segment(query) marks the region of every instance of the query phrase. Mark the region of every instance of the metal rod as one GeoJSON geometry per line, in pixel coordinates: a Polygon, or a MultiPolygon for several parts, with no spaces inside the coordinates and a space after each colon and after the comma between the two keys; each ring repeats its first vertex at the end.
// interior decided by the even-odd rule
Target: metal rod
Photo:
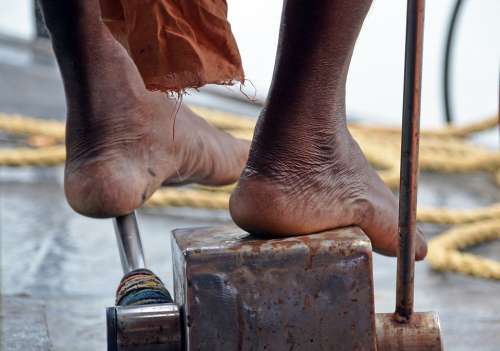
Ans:
{"type": "Polygon", "coordinates": [[[407,20],[405,58],[404,87],[401,156],[400,190],[399,207],[399,246],[397,266],[396,318],[401,321],[408,321],[413,311],[415,249],[418,164],[419,134],[420,124],[421,80],[422,73],[425,0],[407,0],[407,20]]]}
{"type": "Polygon", "coordinates": [[[443,98],[445,110],[445,116],[447,124],[451,124],[453,121],[454,112],[452,108],[451,93],[450,89],[451,85],[451,77],[450,72],[452,64],[452,51],[458,18],[462,8],[463,0],[456,0],[451,17],[449,21],[447,34],[446,41],[445,53],[443,61],[443,84],[442,88],[443,94],[443,98]]]}
{"type": "Polygon", "coordinates": [[[144,268],[146,267],[143,250],[135,212],[124,216],[117,217],[113,220],[116,234],[122,267],[125,274],[137,269],[144,268]]]}

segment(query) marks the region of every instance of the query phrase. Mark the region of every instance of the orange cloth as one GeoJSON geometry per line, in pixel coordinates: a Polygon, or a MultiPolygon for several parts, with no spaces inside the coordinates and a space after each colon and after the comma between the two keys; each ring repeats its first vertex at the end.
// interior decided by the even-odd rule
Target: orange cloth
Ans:
{"type": "Polygon", "coordinates": [[[153,90],[181,92],[188,88],[197,88],[207,84],[230,84],[236,81],[243,82],[244,78],[240,55],[227,18],[227,0],[100,0],[103,18],[115,37],[127,49],[138,68],[148,89],[153,90]]]}

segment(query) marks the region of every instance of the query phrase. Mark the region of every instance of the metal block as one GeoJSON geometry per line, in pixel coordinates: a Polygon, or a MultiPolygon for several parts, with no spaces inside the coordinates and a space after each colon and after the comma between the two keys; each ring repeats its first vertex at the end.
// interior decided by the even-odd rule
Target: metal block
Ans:
{"type": "Polygon", "coordinates": [[[269,240],[252,236],[233,226],[225,227],[175,230],[173,237],[173,255],[175,300],[183,310],[187,351],[258,351],[375,350],[375,328],[371,245],[369,240],[359,228],[352,227],[305,236],[269,240]]]}

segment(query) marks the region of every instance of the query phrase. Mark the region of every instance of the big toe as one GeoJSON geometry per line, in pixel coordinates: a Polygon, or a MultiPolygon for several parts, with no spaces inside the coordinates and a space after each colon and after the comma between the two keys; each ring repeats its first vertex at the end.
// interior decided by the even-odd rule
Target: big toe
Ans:
{"type": "MultiPolygon", "coordinates": [[[[386,231],[382,232],[374,231],[367,231],[366,235],[367,234],[371,239],[374,251],[380,254],[387,256],[395,257],[398,255],[399,247],[399,231],[396,225],[393,230],[386,231]]],[[[415,259],[419,261],[423,260],[427,254],[427,244],[424,236],[420,229],[417,228],[416,236],[415,241],[415,259]]]]}
{"type": "MultiPolygon", "coordinates": [[[[361,224],[362,228],[371,239],[374,251],[384,255],[394,257],[398,255],[399,247],[399,240],[398,211],[397,202],[391,198],[386,198],[387,201],[382,201],[370,211],[370,215],[365,217],[361,224]]],[[[415,259],[419,261],[424,259],[427,254],[427,246],[425,238],[422,231],[417,227],[415,242],[415,259]]]]}

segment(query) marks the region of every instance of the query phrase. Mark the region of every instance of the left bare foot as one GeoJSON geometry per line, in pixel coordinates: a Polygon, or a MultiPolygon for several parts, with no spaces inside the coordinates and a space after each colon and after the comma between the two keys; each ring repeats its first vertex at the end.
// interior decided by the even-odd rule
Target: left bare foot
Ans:
{"type": "Polygon", "coordinates": [[[127,214],[139,207],[163,184],[170,184],[194,182],[213,185],[223,185],[236,181],[244,166],[248,153],[249,143],[214,128],[187,108],[162,93],[147,91],[137,68],[126,51],[113,37],[101,18],[99,0],[75,0],[69,1],[39,0],[50,32],[64,83],[68,108],[66,145],[65,192],[69,203],[75,211],[90,217],[113,217],[127,214]]]}

